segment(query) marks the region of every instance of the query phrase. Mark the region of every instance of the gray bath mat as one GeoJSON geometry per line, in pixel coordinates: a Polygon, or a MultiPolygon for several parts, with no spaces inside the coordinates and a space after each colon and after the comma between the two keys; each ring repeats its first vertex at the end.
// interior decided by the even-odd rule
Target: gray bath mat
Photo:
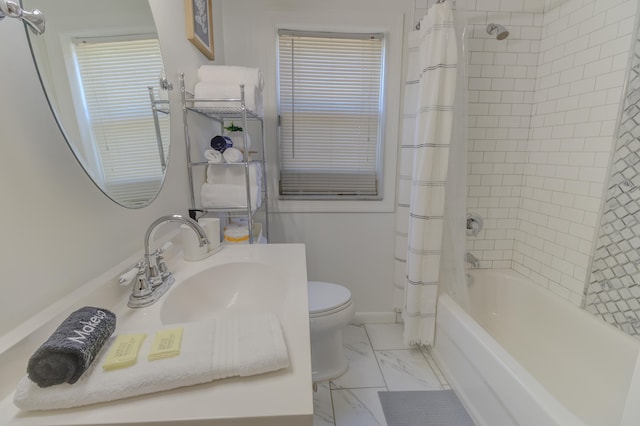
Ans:
{"type": "Polygon", "coordinates": [[[388,426],[474,426],[473,422],[455,394],[453,390],[436,390],[434,391],[384,391],[378,392],[383,410],[388,426]]]}

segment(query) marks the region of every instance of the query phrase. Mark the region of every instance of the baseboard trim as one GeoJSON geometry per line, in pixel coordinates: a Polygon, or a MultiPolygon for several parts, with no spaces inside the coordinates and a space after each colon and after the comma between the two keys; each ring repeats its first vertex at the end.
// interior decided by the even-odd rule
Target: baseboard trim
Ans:
{"type": "Polygon", "coordinates": [[[355,324],[362,324],[385,323],[396,323],[396,312],[356,312],[354,316],[354,320],[352,322],[355,324]]]}

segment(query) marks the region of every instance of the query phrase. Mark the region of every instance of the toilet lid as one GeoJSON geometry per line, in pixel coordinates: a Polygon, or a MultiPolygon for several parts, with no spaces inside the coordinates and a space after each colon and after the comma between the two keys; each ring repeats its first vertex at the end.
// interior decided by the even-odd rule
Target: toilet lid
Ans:
{"type": "Polygon", "coordinates": [[[310,314],[315,314],[332,310],[348,304],[351,300],[351,294],[349,290],[343,286],[331,283],[312,281],[308,281],[308,288],[309,310],[310,314]]]}

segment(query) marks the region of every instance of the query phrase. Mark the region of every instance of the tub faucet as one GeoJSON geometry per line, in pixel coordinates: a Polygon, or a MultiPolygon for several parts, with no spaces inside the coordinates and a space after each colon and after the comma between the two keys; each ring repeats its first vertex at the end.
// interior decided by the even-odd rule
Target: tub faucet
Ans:
{"type": "Polygon", "coordinates": [[[134,272],[136,274],[133,289],[129,299],[128,306],[132,308],[136,308],[148,306],[156,302],[168,289],[175,281],[172,273],[168,271],[167,267],[164,261],[163,249],[161,248],[151,253],[151,235],[157,226],[169,222],[176,222],[184,224],[188,226],[198,235],[200,247],[209,243],[204,230],[195,220],[178,215],[168,215],[156,219],[148,228],[144,237],[144,259],[136,264],[134,268],[120,278],[120,284],[125,285],[132,281],[134,272]],[[152,256],[154,257],[154,262],[150,261],[152,256]]]}
{"type": "Polygon", "coordinates": [[[465,258],[466,263],[470,263],[473,269],[474,268],[478,268],[480,265],[480,261],[471,253],[466,251],[465,258]]]}

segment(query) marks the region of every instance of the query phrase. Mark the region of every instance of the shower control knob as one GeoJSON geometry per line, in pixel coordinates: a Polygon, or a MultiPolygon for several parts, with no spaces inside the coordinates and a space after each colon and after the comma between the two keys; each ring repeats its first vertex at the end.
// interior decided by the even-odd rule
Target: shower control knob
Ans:
{"type": "Polygon", "coordinates": [[[483,221],[481,217],[476,214],[472,213],[467,215],[466,224],[466,229],[467,235],[473,236],[477,236],[483,227],[483,221]]]}

